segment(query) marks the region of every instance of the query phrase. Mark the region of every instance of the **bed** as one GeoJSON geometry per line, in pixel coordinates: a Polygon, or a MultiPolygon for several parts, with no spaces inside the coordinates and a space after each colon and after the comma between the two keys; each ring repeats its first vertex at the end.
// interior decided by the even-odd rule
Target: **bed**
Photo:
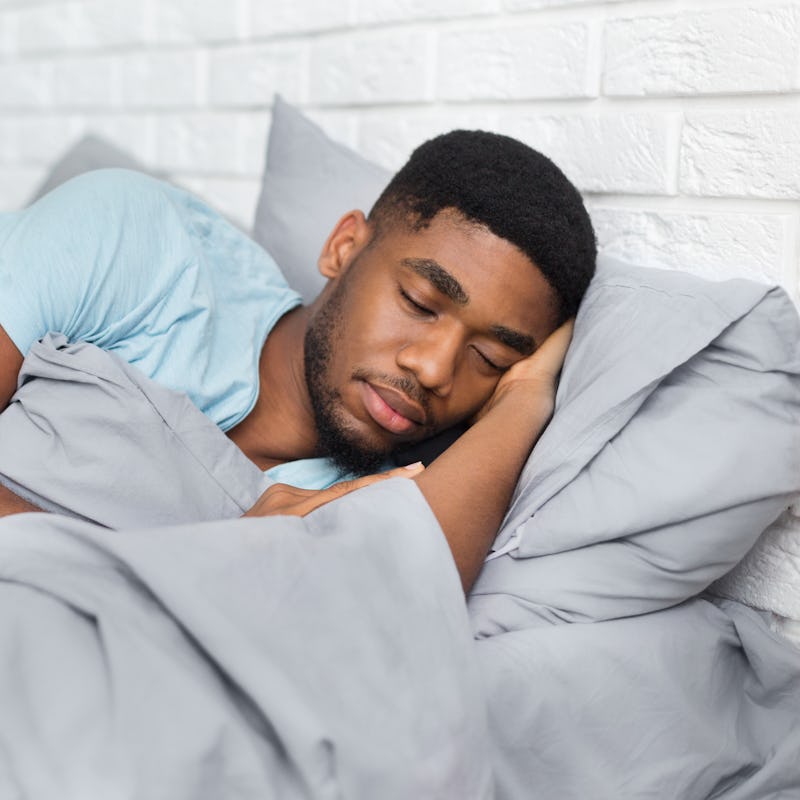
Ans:
{"type": "MultiPolygon", "coordinates": [[[[547,798],[786,798],[800,796],[800,649],[791,634],[800,612],[789,512],[800,491],[800,325],[795,308],[781,289],[739,280],[710,284],[689,275],[603,260],[581,309],[558,391],[556,414],[531,455],[489,558],[466,604],[437,523],[412,481],[393,479],[340,499],[303,518],[238,519],[264,488],[263,476],[186,398],[160,387],[109,353],[50,334],[27,356],[15,401],[0,417],[0,480],[55,513],[0,519],[0,796],[12,798],[547,798]]],[[[289,280],[309,298],[319,288],[307,255],[343,206],[368,205],[386,177],[378,168],[332,142],[295,110],[277,101],[254,234],[285,267],[289,280]],[[324,174],[331,192],[307,191],[324,174]]]]}

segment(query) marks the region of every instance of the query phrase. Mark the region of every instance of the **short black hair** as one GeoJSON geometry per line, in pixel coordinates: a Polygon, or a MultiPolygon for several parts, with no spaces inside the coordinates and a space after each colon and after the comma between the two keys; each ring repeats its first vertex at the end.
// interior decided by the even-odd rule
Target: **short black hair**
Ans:
{"type": "Polygon", "coordinates": [[[468,220],[485,226],[496,235],[515,245],[539,268],[559,299],[559,321],[573,317],[595,271],[596,243],[591,221],[579,193],[559,168],[547,157],[514,138],[485,131],[455,130],[426,141],[415,150],[408,161],[391,180],[370,211],[369,218],[378,235],[385,226],[404,223],[416,230],[424,229],[440,211],[453,208],[468,220]]]}

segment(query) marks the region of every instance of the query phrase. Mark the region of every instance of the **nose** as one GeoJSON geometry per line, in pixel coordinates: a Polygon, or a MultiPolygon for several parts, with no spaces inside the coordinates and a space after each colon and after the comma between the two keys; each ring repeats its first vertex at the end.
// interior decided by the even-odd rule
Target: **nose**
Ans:
{"type": "Polygon", "coordinates": [[[398,353],[396,361],[400,367],[413,373],[421,386],[439,397],[446,397],[452,389],[461,345],[460,340],[455,331],[449,332],[440,329],[428,331],[403,346],[398,353]]]}

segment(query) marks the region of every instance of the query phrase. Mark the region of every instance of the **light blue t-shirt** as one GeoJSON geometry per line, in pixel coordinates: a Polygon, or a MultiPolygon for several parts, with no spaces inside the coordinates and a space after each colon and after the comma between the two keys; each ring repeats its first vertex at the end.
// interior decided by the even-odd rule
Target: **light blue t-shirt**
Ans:
{"type": "Polygon", "coordinates": [[[225,431],[233,427],[253,409],[259,389],[258,364],[263,343],[278,319],[301,302],[267,252],[191,194],[140,173],[115,169],[90,172],[66,183],[21,212],[0,215],[0,323],[22,354],[49,330],[63,333],[70,341],[86,341],[113,352],[164,386],[186,393],[196,406],[225,431]]]}

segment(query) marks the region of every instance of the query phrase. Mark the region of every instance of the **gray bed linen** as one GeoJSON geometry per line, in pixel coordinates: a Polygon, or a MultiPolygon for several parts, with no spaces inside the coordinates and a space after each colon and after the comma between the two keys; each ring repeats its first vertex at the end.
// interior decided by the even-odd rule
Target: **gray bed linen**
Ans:
{"type": "Polygon", "coordinates": [[[800,321],[793,305],[782,289],[741,280],[710,283],[684,273],[638,268],[604,259],[581,309],[558,391],[556,413],[527,462],[496,543],[498,549],[516,540],[518,547],[486,564],[470,598],[470,611],[477,636],[557,621],[590,621],[625,617],[672,606],[696,595],[733,567],[800,491],[800,321]]]}
{"type": "Polygon", "coordinates": [[[30,355],[15,403],[0,416],[0,472],[5,482],[80,518],[29,514],[0,521],[0,797],[45,797],[113,797],[487,797],[490,767],[497,799],[710,798],[777,800],[800,796],[800,653],[770,631],[761,616],[735,603],[692,597],[744,553],[797,487],[797,316],[781,292],[741,281],[709,287],[685,276],[605,264],[584,305],[559,391],[557,414],[529,460],[497,546],[517,535],[518,550],[488,562],[470,600],[468,624],[452,562],[426,504],[409,481],[391,481],[328,505],[306,519],[201,521],[240,514],[264,487],[263,478],[204,417],[112,356],[50,336],[30,355]],[[645,480],[657,466],[665,470],[658,484],[645,480]],[[56,386],[73,386],[69,404],[56,386]]]}
{"type": "Polygon", "coordinates": [[[491,797],[483,699],[460,582],[437,524],[413,482],[395,478],[321,508],[305,518],[277,517],[115,531],[59,515],[28,514],[0,519],[0,796],[6,800],[220,799],[460,798],[491,797]]]}
{"type": "Polygon", "coordinates": [[[239,517],[272,482],[183,394],[164,388],[112,353],[83,342],[69,343],[62,334],[50,333],[31,347],[20,372],[17,390],[9,407],[0,416],[0,482],[40,508],[86,519],[111,528],[139,527],[239,517]]]}
{"type": "Polygon", "coordinates": [[[651,800],[796,800],[800,795],[800,652],[771,631],[760,613],[732,601],[695,598],[672,608],[627,618],[591,623],[556,624],[512,631],[476,641],[476,652],[483,672],[489,715],[489,740],[496,781],[495,800],[651,800]]]}

